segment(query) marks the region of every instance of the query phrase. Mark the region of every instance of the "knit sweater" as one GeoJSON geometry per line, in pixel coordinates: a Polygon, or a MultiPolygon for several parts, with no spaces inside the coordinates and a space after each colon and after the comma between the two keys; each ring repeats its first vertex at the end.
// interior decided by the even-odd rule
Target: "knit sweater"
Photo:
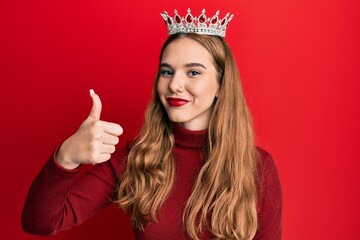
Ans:
{"type": "MultiPolygon", "coordinates": [[[[39,235],[53,235],[60,231],[65,230],[80,224],[103,208],[111,204],[111,199],[114,199],[119,176],[124,169],[128,148],[124,147],[116,151],[109,161],[94,166],[83,175],[79,174],[80,169],[66,170],[55,161],[56,150],[52,155],[36,177],[31,186],[22,212],[22,227],[27,232],[39,235]]],[[[194,179],[203,162],[203,150],[206,143],[207,130],[191,131],[174,124],[173,129],[175,140],[174,157],[175,155],[176,177],[175,182],[171,192],[159,211],[157,221],[145,227],[144,232],[134,228],[135,238],[140,240],[147,239],[190,239],[183,229],[182,222],[182,217],[186,201],[190,195],[194,179]]],[[[281,214],[282,206],[281,189],[278,174],[274,162],[268,153],[259,148],[260,156],[258,170],[262,186],[259,193],[257,206],[259,227],[255,239],[268,240],[276,240],[281,239],[281,214]]],[[[206,232],[200,237],[204,239],[212,239],[210,233],[206,232]]]]}

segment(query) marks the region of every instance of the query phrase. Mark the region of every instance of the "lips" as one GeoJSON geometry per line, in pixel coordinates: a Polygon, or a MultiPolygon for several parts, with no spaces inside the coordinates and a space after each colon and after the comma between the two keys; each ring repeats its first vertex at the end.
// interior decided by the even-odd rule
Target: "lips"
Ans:
{"type": "Polygon", "coordinates": [[[175,107],[179,107],[184,105],[188,103],[189,101],[185,99],[178,98],[174,98],[170,97],[166,99],[170,106],[175,107]]]}

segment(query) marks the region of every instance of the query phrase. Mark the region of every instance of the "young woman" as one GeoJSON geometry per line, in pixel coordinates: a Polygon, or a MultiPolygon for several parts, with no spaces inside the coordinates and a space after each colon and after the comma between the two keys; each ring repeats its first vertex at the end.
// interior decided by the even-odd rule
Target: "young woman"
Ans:
{"type": "MultiPolygon", "coordinates": [[[[118,124],[100,121],[101,105],[100,97],[92,92],[93,105],[90,115],[83,123],[77,132],[65,141],[46,163],[32,184],[23,211],[22,221],[24,230],[36,234],[53,234],[79,224],[114,201],[123,209],[130,212],[136,239],[281,239],[281,212],[282,208],[280,183],[274,162],[269,154],[255,146],[251,117],[241,87],[238,71],[231,51],[219,32],[193,33],[183,29],[189,25],[199,30],[202,22],[201,14],[198,18],[183,18],[178,23],[176,15],[173,19],[165,12],[164,19],[167,23],[170,35],[161,50],[159,67],[155,80],[152,99],[146,111],[144,125],[138,137],[124,148],[114,149],[123,130],[118,124]],[[95,164],[82,178],[76,178],[81,164],[95,164]]],[[[226,15],[224,23],[225,28],[231,18],[226,15]]],[[[209,28],[212,19],[208,19],[206,23],[209,28]]],[[[218,20],[217,24],[221,26],[222,20],[218,20]]]]}

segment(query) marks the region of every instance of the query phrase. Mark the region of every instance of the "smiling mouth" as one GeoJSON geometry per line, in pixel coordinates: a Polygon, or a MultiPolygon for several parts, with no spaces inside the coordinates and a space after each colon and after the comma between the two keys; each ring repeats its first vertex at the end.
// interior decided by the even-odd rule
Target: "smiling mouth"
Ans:
{"type": "Polygon", "coordinates": [[[188,103],[189,101],[185,99],[178,98],[174,98],[170,97],[166,99],[169,105],[173,107],[179,107],[184,105],[188,103]]]}

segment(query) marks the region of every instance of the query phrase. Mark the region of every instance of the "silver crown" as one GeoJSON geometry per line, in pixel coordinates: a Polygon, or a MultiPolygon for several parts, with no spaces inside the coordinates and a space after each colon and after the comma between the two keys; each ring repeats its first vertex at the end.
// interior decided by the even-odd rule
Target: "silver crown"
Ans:
{"type": "Polygon", "coordinates": [[[216,35],[221,37],[225,37],[226,33],[226,29],[229,23],[233,19],[233,14],[227,13],[221,20],[218,15],[220,11],[218,10],[214,16],[207,18],[205,14],[205,9],[203,9],[201,14],[197,17],[193,17],[189,8],[185,17],[180,17],[180,16],[175,8],[174,13],[174,17],[170,17],[165,10],[164,13],[160,13],[164,20],[167,25],[168,30],[168,34],[170,35],[178,33],[195,33],[207,35],[216,35]]]}

